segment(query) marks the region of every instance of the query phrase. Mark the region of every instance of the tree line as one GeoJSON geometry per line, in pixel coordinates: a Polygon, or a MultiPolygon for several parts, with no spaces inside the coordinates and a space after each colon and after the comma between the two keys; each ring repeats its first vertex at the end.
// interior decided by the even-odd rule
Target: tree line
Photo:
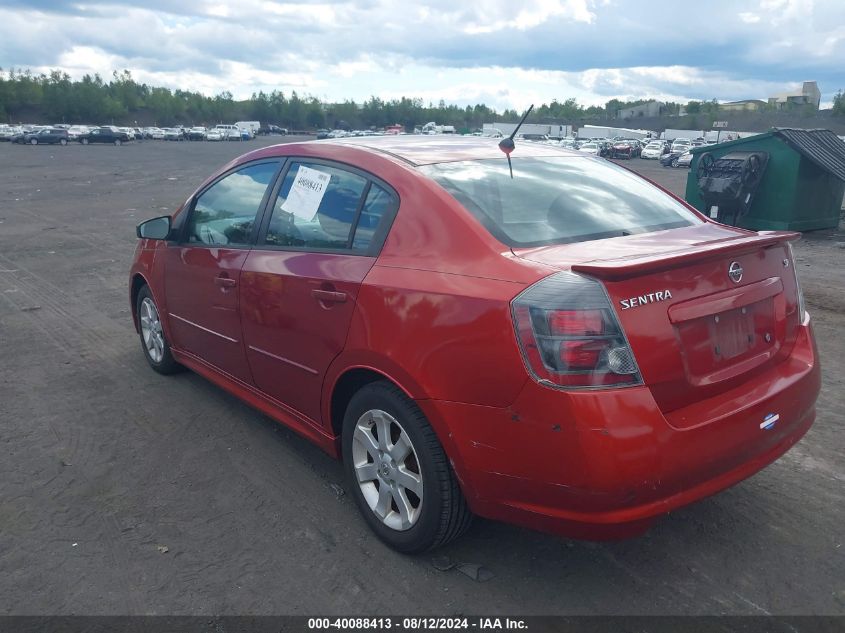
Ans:
{"type": "MultiPolygon", "coordinates": [[[[239,120],[256,120],[297,130],[324,128],[378,128],[399,123],[409,130],[429,122],[453,126],[460,131],[479,130],[486,121],[517,122],[522,113],[509,109],[499,112],[483,104],[462,107],[444,102],[425,104],[422,99],[404,97],[387,101],[374,96],[361,103],[350,100],[339,103],[326,103],[314,96],[278,91],[254,93],[249,99],[237,101],[229,91],[210,96],[188,90],[159,87],[137,82],[128,70],[115,71],[108,82],[95,73],[74,81],[68,74],[58,70],[36,75],[28,70],[0,70],[0,121],[14,122],[73,123],[132,125],[211,125],[239,120]]],[[[620,109],[644,104],[648,100],[626,101],[612,99],[603,106],[584,106],[571,98],[536,107],[531,122],[568,123],[614,119],[620,109]]],[[[688,113],[717,115],[718,105],[715,100],[702,102],[692,101],[685,106],[688,113]]],[[[841,92],[834,98],[834,112],[845,113],[845,103],[841,92]]],[[[678,114],[682,104],[668,103],[663,108],[665,113],[678,114]]]]}

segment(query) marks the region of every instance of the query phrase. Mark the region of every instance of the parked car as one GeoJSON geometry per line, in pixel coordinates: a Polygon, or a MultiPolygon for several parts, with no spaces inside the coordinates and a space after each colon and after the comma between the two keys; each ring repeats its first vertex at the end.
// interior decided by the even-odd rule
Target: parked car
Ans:
{"type": "Polygon", "coordinates": [[[691,140],[683,138],[681,139],[675,139],[672,143],[671,148],[671,152],[682,152],[687,150],[691,145],[691,140]]]}
{"type": "Polygon", "coordinates": [[[67,128],[68,136],[68,141],[78,142],[81,135],[86,134],[90,129],[86,126],[80,126],[71,126],[67,128]]]}
{"type": "Polygon", "coordinates": [[[539,143],[521,143],[509,164],[493,139],[388,136],[276,145],[248,153],[212,174],[177,212],[141,223],[128,291],[143,354],[153,370],[166,374],[188,367],[344,460],[347,491],[376,535],[401,552],[418,552],[446,543],[465,531],[473,514],[582,538],[609,538],[640,534],[660,516],[737,483],[780,458],[812,425],[821,381],[817,351],[795,270],[790,232],[757,233],[716,223],[634,173],[610,163],[539,143]]]}
{"type": "Polygon", "coordinates": [[[233,125],[222,124],[218,124],[215,128],[220,134],[223,140],[241,140],[241,131],[237,126],[233,125]]]}
{"type": "Polygon", "coordinates": [[[577,151],[588,154],[591,154],[596,156],[600,156],[601,152],[601,148],[599,143],[593,142],[587,142],[578,147],[577,151]]]}
{"type": "Polygon", "coordinates": [[[164,140],[169,141],[185,141],[185,135],[183,129],[179,128],[164,128],[164,140]]]}
{"type": "Polygon", "coordinates": [[[54,144],[67,145],[69,138],[67,129],[59,128],[44,128],[37,131],[17,135],[13,137],[15,143],[36,145],[41,144],[54,144]]]}
{"type": "Polygon", "coordinates": [[[641,159],[659,159],[667,150],[664,144],[660,142],[652,142],[647,145],[643,149],[640,155],[641,159]]]}
{"type": "Polygon", "coordinates": [[[627,141],[617,141],[612,144],[610,154],[611,158],[620,159],[622,158],[627,159],[631,159],[633,156],[633,149],[632,144],[627,141]]]}
{"type": "Polygon", "coordinates": [[[663,155],[659,160],[660,164],[665,167],[678,167],[678,160],[687,150],[673,150],[668,153],[663,155]]]}
{"type": "Polygon", "coordinates": [[[316,135],[317,140],[320,140],[329,138],[329,135],[331,131],[327,129],[318,129],[316,135]]]}
{"type": "Polygon", "coordinates": [[[206,141],[222,141],[223,137],[219,130],[215,129],[209,129],[206,133],[206,141]]]}
{"type": "Polygon", "coordinates": [[[78,139],[81,144],[85,145],[95,143],[113,144],[118,146],[130,140],[129,136],[116,128],[107,126],[91,129],[87,133],[79,135],[78,139]]]}
{"type": "Polygon", "coordinates": [[[11,142],[14,137],[22,132],[21,128],[17,126],[0,125],[0,142],[11,142]]]}
{"type": "Polygon", "coordinates": [[[207,135],[207,131],[205,127],[196,126],[189,129],[185,134],[187,140],[192,141],[200,141],[205,140],[207,135]]]}
{"type": "Polygon", "coordinates": [[[686,151],[678,157],[676,161],[671,165],[674,167],[685,167],[690,168],[693,157],[693,155],[690,151],[686,151]]]}

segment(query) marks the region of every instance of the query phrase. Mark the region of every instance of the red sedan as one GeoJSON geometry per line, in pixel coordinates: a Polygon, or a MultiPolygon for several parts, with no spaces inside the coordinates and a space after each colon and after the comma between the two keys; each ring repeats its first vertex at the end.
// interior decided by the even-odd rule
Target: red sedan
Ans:
{"type": "Polygon", "coordinates": [[[638,535],[661,515],[739,482],[778,458],[802,437],[813,421],[821,374],[810,322],[796,277],[790,243],[798,234],[751,231],[720,225],[639,176],[601,159],[541,144],[520,143],[512,155],[513,173],[494,140],[429,137],[362,138],[278,145],[248,153],[215,172],[173,215],[142,222],[130,280],[131,306],[147,362],[161,374],[187,367],[307,437],[344,462],[351,494],[377,536],[401,552],[420,552],[460,536],[474,514],[580,538],[601,539],[638,535]]]}

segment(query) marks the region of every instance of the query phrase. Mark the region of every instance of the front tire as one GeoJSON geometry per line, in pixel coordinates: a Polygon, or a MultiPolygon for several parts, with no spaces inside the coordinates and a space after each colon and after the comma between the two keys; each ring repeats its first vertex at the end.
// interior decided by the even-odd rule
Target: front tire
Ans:
{"type": "Polygon", "coordinates": [[[114,141],[114,145],[116,146],[120,146],[121,144],[121,140],[119,139],[115,139],[114,141]]]}
{"type": "Polygon", "coordinates": [[[159,312],[149,288],[146,284],[139,292],[136,302],[136,312],[142,349],[145,357],[152,369],[161,374],[167,375],[180,371],[181,367],[173,358],[169,345],[162,328],[159,312]]]}
{"type": "Polygon", "coordinates": [[[440,546],[460,536],[470,525],[472,517],[446,455],[434,431],[418,406],[394,385],[383,380],[365,386],[353,396],[345,413],[342,439],[343,459],[349,488],[366,522],[383,542],[402,553],[415,554],[440,546]]]}
{"type": "Polygon", "coordinates": [[[88,145],[89,143],[89,139],[85,138],[84,138],[79,142],[84,145],[88,145]]]}
{"type": "Polygon", "coordinates": [[[36,145],[38,144],[38,140],[34,138],[30,139],[30,144],[32,145],[36,145]]]}
{"type": "Polygon", "coordinates": [[[673,159],[671,162],[671,166],[674,168],[678,168],[679,166],[679,164],[678,159],[673,159]]]}

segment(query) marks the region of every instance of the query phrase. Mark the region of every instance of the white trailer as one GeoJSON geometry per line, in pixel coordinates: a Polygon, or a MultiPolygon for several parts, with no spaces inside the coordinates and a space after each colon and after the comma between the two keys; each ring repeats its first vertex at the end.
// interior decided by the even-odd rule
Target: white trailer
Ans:
{"type": "Polygon", "coordinates": [[[247,130],[250,134],[250,136],[255,137],[257,133],[261,126],[259,121],[235,121],[235,126],[241,130],[247,130]]]}
{"type": "Polygon", "coordinates": [[[705,130],[689,130],[667,129],[661,134],[661,138],[665,140],[673,140],[681,138],[692,140],[700,138],[704,138],[705,130]]]}
{"type": "Polygon", "coordinates": [[[656,135],[648,130],[587,125],[579,127],[577,133],[578,137],[585,138],[615,138],[620,137],[630,139],[642,139],[656,135]]]}

